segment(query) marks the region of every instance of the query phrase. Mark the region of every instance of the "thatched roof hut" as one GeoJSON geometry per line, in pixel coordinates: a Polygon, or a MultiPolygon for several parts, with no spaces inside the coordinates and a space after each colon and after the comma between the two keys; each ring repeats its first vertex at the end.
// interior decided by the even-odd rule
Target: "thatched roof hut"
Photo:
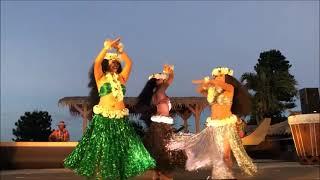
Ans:
{"type": "MultiPolygon", "coordinates": [[[[187,121],[192,114],[195,118],[196,132],[200,132],[200,117],[201,113],[208,105],[207,101],[205,97],[171,97],[170,99],[172,106],[172,110],[171,110],[174,114],[180,116],[184,122],[185,132],[189,131],[188,130],[188,125],[187,121]]],[[[76,116],[78,115],[82,116],[83,120],[83,130],[86,128],[88,120],[92,111],[89,107],[89,97],[85,96],[76,96],[72,97],[64,97],[59,100],[57,105],[61,106],[68,107],[71,114],[76,116]]],[[[136,97],[125,97],[125,101],[126,107],[130,108],[130,113],[137,115],[134,109],[137,99],[136,97]]]]}

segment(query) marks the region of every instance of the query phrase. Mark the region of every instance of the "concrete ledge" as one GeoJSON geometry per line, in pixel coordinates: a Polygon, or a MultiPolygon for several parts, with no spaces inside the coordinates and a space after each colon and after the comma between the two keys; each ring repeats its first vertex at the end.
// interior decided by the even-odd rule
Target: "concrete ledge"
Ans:
{"type": "Polygon", "coordinates": [[[26,168],[31,169],[54,168],[63,168],[63,161],[68,154],[74,149],[78,142],[0,142],[0,154],[1,158],[0,167],[2,169],[24,169],[26,168]]]}

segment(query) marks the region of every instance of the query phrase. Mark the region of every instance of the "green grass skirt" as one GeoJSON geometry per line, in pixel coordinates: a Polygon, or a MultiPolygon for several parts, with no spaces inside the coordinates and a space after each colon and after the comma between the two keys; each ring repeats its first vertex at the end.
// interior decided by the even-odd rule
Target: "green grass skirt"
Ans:
{"type": "Polygon", "coordinates": [[[106,118],[100,115],[94,115],[92,120],[81,140],[73,151],[64,161],[64,166],[75,171],[78,174],[82,176],[86,176],[93,179],[126,179],[130,177],[138,175],[151,168],[155,167],[155,162],[148,152],[145,148],[140,138],[136,134],[133,128],[128,121],[128,117],[117,119],[106,118]]]}

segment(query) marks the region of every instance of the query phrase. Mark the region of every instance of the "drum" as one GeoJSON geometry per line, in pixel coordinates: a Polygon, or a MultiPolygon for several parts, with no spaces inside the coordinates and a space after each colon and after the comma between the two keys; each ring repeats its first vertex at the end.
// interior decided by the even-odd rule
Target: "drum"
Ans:
{"type": "Polygon", "coordinates": [[[301,164],[311,165],[320,164],[320,128],[320,114],[318,113],[316,114],[303,114],[291,116],[288,117],[288,122],[290,126],[292,135],[294,142],[297,154],[299,158],[301,164]]]}

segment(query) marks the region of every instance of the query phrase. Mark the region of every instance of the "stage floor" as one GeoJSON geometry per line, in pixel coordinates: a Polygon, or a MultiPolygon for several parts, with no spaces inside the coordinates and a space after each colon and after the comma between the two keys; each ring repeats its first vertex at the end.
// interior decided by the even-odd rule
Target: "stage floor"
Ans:
{"type": "MultiPolygon", "coordinates": [[[[256,180],[276,180],[280,179],[285,180],[289,179],[292,180],[320,180],[320,166],[307,166],[301,165],[296,162],[289,162],[267,161],[260,161],[256,162],[259,172],[255,177],[247,177],[241,173],[239,169],[235,167],[236,176],[239,180],[243,179],[256,180]]],[[[19,179],[24,180],[80,180],[85,180],[85,178],[75,175],[72,171],[65,169],[25,169],[21,170],[10,170],[0,171],[0,180],[15,180],[19,179]]],[[[181,169],[177,169],[174,173],[174,179],[181,180],[203,180],[207,178],[210,174],[210,170],[203,170],[196,172],[187,172],[181,169]]],[[[152,171],[147,171],[146,173],[140,176],[132,179],[139,180],[152,179],[152,171]]]]}

